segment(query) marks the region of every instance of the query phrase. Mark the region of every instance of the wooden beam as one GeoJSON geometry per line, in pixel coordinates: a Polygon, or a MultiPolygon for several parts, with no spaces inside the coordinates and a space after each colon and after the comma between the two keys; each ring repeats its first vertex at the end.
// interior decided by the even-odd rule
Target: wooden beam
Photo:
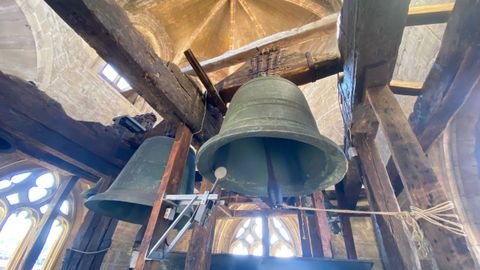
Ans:
{"type": "Polygon", "coordinates": [[[47,210],[36,227],[34,235],[32,244],[28,246],[24,254],[26,254],[22,259],[19,265],[21,269],[32,269],[36,262],[43,248],[51,229],[53,223],[57,217],[59,209],[61,205],[70,193],[76,184],[79,178],[78,176],[73,176],[67,181],[62,181],[59,186],[55,193],[49,205],[47,210]]]}
{"type": "MultiPolygon", "coordinates": [[[[468,60],[465,56],[470,46],[475,51],[480,39],[480,28],[471,26],[480,25],[480,2],[473,0],[462,0],[456,2],[443,36],[441,46],[434,63],[425,81],[422,91],[422,98],[417,99],[414,112],[409,119],[415,133],[419,136],[428,125],[429,121],[448,96],[447,92],[460,90],[456,88],[452,88],[452,84],[460,69],[462,62],[468,60]]],[[[474,61],[475,59],[469,60],[474,61]]]]}
{"type": "Polygon", "coordinates": [[[393,93],[396,94],[400,95],[417,96],[421,95],[423,86],[423,82],[411,82],[396,80],[391,80],[390,83],[390,87],[393,93]]]}
{"type": "MultiPolygon", "coordinates": [[[[323,256],[329,258],[333,258],[333,254],[331,246],[331,237],[327,214],[324,212],[315,211],[315,216],[317,220],[318,232],[320,233],[323,253],[323,256]]],[[[325,209],[323,194],[321,192],[317,192],[312,194],[313,203],[315,208],[325,209]]]]}
{"type": "Polygon", "coordinates": [[[422,6],[410,7],[408,11],[408,16],[406,26],[410,26],[432,24],[445,23],[447,22],[452,11],[455,3],[453,2],[451,3],[445,3],[422,6]]]}
{"type": "MultiPolygon", "coordinates": [[[[423,148],[426,152],[429,147],[441,133],[467,98],[478,76],[478,41],[480,37],[480,29],[470,26],[480,24],[480,3],[473,1],[457,1],[444,33],[441,46],[434,63],[423,85],[421,98],[416,100],[414,112],[409,116],[409,121],[423,148]],[[473,68],[468,68],[469,64],[473,68]]],[[[392,159],[387,162],[387,169],[396,192],[401,192],[403,185],[392,159]]]]}
{"type": "MultiPolygon", "coordinates": [[[[408,193],[413,205],[422,209],[426,209],[432,207],[449,200],[442,185],[434,173],[424,152],[394,95],[388,87],[379,87],[377,88],[369,88],[367,92],[368,99],[372,106],[379,121],[388,144],[394,161],[403,182],[405,190],[408,193]]],[[[429,223],[421,220],[420,225],[426,238],[430,243],[435,258],[440,269],[475,269],[475,263],[473,258],[473,254],[469,251],[466,238],[462,236],[458,236],[429,223]]]]}
{"type": "Polygon", "coordinates": [[[223,216],[223,212],[215,206],[211,214],[208,219],[207,224],[203,227],[197,224],[193,228],[192,236],[185,261],[185,270],[206,270],[210,269],[211,259],[211,254],[216,222],[219,217],[223,216]]]}
{"type": "Polygon", "coordinates": [[[134,151],[112,128],[106,127],[98,123],[77,121],[68,116],[59,103],[30,83],[9,75],[0,72],[0,128],[10,134],[16,142],[17,149],[23,153],[36,159],[44,161],[70,173],[95,182],[102,177],[116,176],[128,160],[134,151]]]}
{"type": "MultiPolygon", "coordinates": [[[[355,122],[365,121],[365,115],[356,111],[361,108],[366,88],[377,85],[387,85],[391,80],[408,14],[409,0],[388,1],[378,0],[345,0],[342,7],[339,34],[339,43],[340,51],[343,61],[343,78],[339,84],[339,92],[341,96],[342,112],[347,133],[355,122]],[[367,76],[366,70],[375,67],[375,76],[367,76]]],[[[350,134],[346,134],[346,148],[349,144],[350,134]]],[[[375,129],[375,124],[369,126],[375,129]]]]}
{"type": "Polygon", "coordinates": [[[157,191],[157,197],[155,198],[150,216],[140,248],[135,270],[152,269],[158,268],[157,261],[146,261],[145,258],[155,240],[159,239],[165,228],[165,222],[162,218],[160,213],[162,209],[164,195],[168,193],[172,194],[178,192],[179,187],[187,157],[192,137],[192,133],[186,125],[180,125],[177,130],[171,152],[159,187],[157,191]]]}
{"type": "MultiPolygon", "coordinates": [[[[356,147],[366,176],[364,179],[370,206],[376,211],[397,212],[401,210],[390,183],[388,180],[388,175],[373,138],[359,135],[355,139],[356,147]]],[[[405,223],[395,217],[389,216],[378,216],[376,217],[383,241],[383,245],[387,254],[389,269],[421,269],[420,261],[410,233],[405,223]]]]}
{"type": "MultiPolygon", "coordinates": [[[[301,27],[275,34],[261,39],[237,49],[229,51],[217,57],[204,61],[200,62],[200,64],[207,73],[247,61],[249,58],[253,57],[260,51],[271,48],[278,48],[291,46],[293,44],[297,44],[313,37],[319,37],[326,33],[335,32],[336,28],[336,21],[339,14],[331,14],[315,22],[305,25],[301,27]]],[[[195,75],[191,65],[182,69],[182,72],[189,75],[195,75]]]]}
{"type": "Polygon", "coordinates": [[[194,84],[183,75],[176,66],[170,63],[167,68],[166,63],[157,56],[152,48],[145,40],[141,34],[135,29],[124,10],[115,2],[106,0],[73,0],[69,1],[57,0],[46,0],[47,4],[107,62],[116,68],[129,82],[136,91],[163,117],[168,120],[185,123],[192,131],[197,131],[203,128],[203,133],[196,136],[201,140],[205,140],[217,133],[221,121],[209,112],[204,116],[204,103],[194,84]]]}
{"type": "MultiPolygon", "coordinates": [[[[345,215],[339,215],[339,218],[347,256],[348,259],[357,259],[357,255],[353,235],[351,224],[350,217],[345,215]]],[[[343,181],[335,185],[335,192],[337,197],[338,207],[340,209],[350,209],[348,201],[345,190],[344,180],[343,181]]]]}
{"type": "MultiPolygon", "coordinates": [[[[217,84],[216,87],[219,91],[222,99],[228,102],[240,87],[248,81],[256,77],[260,72],[264,72],[269,75],[275,75],[280,76],[293,82],[298,85],[302,85],[339,73],[342,67],[339,55],[337,49],[333,47],[325,48],[324,52],[319,54],[301,53],[287,49],[274,49],[261,52],[251,58],[241,67],[235,72],[228,76],[217,84]]],[[[324,39],[336,39],[334,31],[324,39]]],[[[336,44],[334,42],[329,44],[336,44]]]]}
{"type": "MultiPolygon", "coordinates": [[[[81,225],[75,236],[72,246],[67,249],[63,260],[61,269],[66,270],[99,269],[102,261],[111,243],[111,238],[115,230],[117,224],[117,220],[94,212],[89,210],[85,216],[81,225]]],[[[112,178],[105,178],[97,183],[98,193],[104,192],[109,187],[112,182],[112,178]]]]}
{"type": "Polygon", "coordinates": [[[225,104],[219,95],[217,90],[206,73],[200,65],[198,61],[191,50],[189,49],[184,52],[186,58],[190,64],[193,68],[196,74],[206,89],[207,93],[207,101],[209,101],[218,108],[223,115],[225,115],[227,108],[225,104]]]}

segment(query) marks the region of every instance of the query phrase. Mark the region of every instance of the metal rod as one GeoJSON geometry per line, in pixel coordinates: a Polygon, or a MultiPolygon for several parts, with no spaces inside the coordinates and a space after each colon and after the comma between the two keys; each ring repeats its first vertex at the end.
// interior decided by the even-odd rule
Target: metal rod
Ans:
{"type": "Polygon", "coordinates": [[[148,259],[154,251],[161,245],[168,235],[180,221],[180,220],[185,214],[187,210],[191,207],[193,203],[197,198],[199,196],[195,196],[186,206],[181,212],[179,215],[169,227],[166,231],[153,247],[150,251],[147,256],[148,259]]]}

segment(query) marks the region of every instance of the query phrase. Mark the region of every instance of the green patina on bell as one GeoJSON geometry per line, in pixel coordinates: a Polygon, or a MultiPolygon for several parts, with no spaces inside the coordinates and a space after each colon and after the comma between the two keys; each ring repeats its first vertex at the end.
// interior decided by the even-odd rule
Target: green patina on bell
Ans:
{"type": "Polygon", "coordinates": [[[231,102],[219,134],[207,141],[200,149],[197,156],[197,166],[200,173],[208,179],[215,180],[214,173],[215,169],[222,166],[228,170],[228,176],[220,182],[220,186],[227,190],[251,196],[270,197],[272,188],[278,190],[283,197],[309,194],[321,190],[338,182],[343,178],[347,168],[347,164],[345,156],[335,143],[320,134],[306,100],[298,87],[290,81],[278,77],[268,76],[254,79],[248,82],[237,91],[231,102]]]}
{"type": "MultiPolygon", "coordinates": [[[[146,224],[148,220],[155,199],[157,195],[157,191],[169,158],[174,139],[168,137],[159,136],[146,139],[130,159],[109,189],[102,193],[92,196],[85,202],[85,206],[91,210],[117,219],[133,223],[146,224]]],[[[195,156],[193,150],[190,148],[183,174],[179,192],[181,194],[193,194],[195,173],[195,156]]]]}

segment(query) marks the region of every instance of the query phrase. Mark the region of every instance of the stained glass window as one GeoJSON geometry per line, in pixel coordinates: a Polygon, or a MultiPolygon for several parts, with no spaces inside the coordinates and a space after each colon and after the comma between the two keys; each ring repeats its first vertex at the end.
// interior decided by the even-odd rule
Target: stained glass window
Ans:
{"type": "MultiPolygon", "coordinates": [[[[233,239],[230,246],[230,253],[238,255],[246,255],[263,256],[263,244],[262,240],[263,236],[263,219],[258,217],[256,218],[249,218],[244,220],[238,225],[233,239]]],[[[278,218],[274,217],[269,219],[271,224],[269,224],[270,246],[270,255],[280,257],[289,257],[298,255],[294,249],[293,238],[286,225],[278,218]]]]}
{"type": "MultiPolygon", "coordinates": [[[[0,270],[18,268],[18,258],[20,258],[32,238],[35,227],[49,208],[49,204],[58,186],[59,181],[59,177],[53,173],[43,168],[31,168],[33,169],[17,171],[2,175],[0,175],[0,270]]],[[[37,261],[33,269],[37,270],[42,269],[51,269],[53,263],[56,255],[61,247],[69,228],[69,221],[72,215],[73,199],[71,197],[62,203],[58,216],[51,228],[45,244],[37,261]]]]}

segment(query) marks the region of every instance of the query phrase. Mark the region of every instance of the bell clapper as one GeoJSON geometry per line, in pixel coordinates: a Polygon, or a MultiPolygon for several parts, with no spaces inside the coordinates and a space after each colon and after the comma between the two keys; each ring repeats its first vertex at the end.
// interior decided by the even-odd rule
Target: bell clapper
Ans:
{"type": "Polygon", "coordinates": [[[264,139],[263,142],[265,152],[267,171],[267,184],[268,194],[272,209],[273,208],[278,208],[282,206],[283,201],[279,185],[278,184],[275,175],[271,158],[270,153],[270,147],[269,143],[267,139],[264,139]]]}

